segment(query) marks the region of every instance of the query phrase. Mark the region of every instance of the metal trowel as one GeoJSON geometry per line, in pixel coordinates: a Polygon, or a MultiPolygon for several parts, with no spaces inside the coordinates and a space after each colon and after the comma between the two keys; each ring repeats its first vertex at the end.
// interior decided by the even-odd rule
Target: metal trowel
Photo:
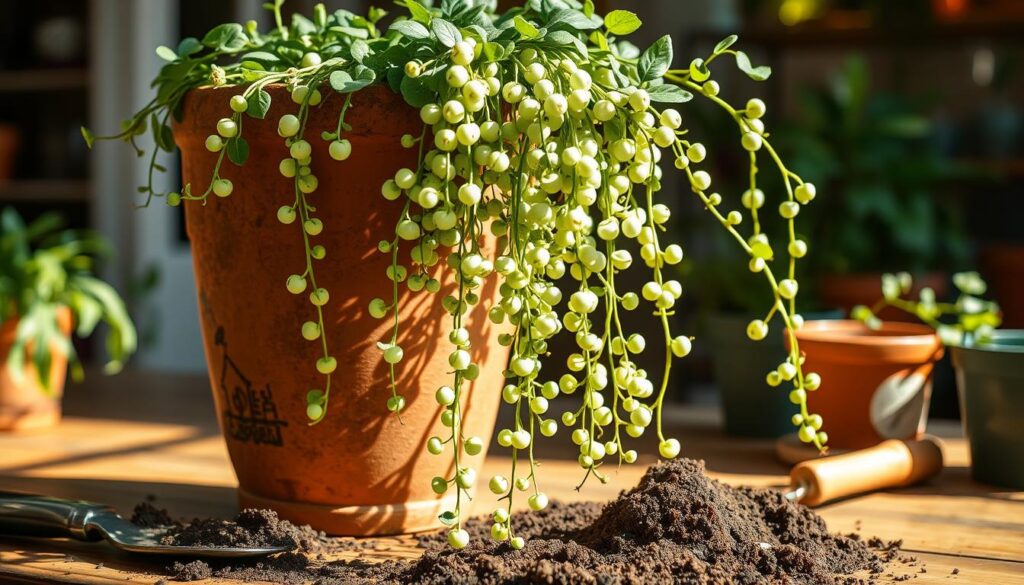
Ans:
{"type": "Polygon", "coordinates": [[[0,536],[67,538],[90,542],[105,540],[117,548],[134,553],[204,557],[238,558],[260,556],[289,551],[290,547],[277,546],[269,547],[235,547],[179,546],[165,545],[160,542],[163,530],[139,527],[118,515],[112,507],[101,504],[42,496],[5,492],[0,492],[0,536]]]}

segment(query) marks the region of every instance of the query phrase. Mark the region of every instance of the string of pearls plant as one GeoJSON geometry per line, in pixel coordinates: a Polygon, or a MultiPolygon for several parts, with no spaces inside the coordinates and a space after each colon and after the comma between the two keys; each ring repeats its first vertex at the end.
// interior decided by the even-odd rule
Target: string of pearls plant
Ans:
{"type": "MultiPolygon", "coordinates": [[[[664,36],[643,52],[623,38],[642,26],[637,16],[621,9],[600,17],[589,0],[533,0],[499,15],[488,0],[443,0],[433,7],[411,0],[397,2],[409,11],[383,32],[376,27],[385,14],[374,8],[367,17],[316,7],[312,21],[297,15],[286,28],[279,0],[269,5],[278,26],[265,35],[253,23],[220,25],[201,40],[187,39],[175,50],[161,46],[157,53],[170,61],[156,81],[158,96],[112,137],[132,142],[149,127],[156,142],[151,168],[160,171],[155,152],[174,150],[167,122],[187,90],[208,84],[242,86],[205,144],[218,158],[209,185],[198,195],[187,184],[181,193],[155,193],[151,181],[139,191],[173,205],[231,195],[233,185],[219,174],[225,155],[234,165],[244,164],[249,152],[242,131],[247,118],[264,119],[270,105],[269,84],[287,84],[297,111],[277,119],[278,131],[290,151],[279,170],[294,181],[294,200],[277,211],[281,224],[298,223],[306,254],[303,268],[285,279],[292,294],[309,294],[310,318],[296,327],[302,338],[319,346],[315,370],[322,380],[307,396],[307,414],[314,425],[326,416],[336,362],[324,336],[324,308],[331,294],[316,283],[316,271],[328,251],[314,241],[325,228],[307,197],[319,188],[311,164],[316,149],[305,134],[308,112],[322,102],[322,90],[348,94],[335,131],[322,134],[330,158],[341,162],[352,154],[345,119],[352,94],[372,83],[386,83],[421,113],[423,131],[402,137],[403,146],[418,149],[417,167],[400,169],[381,187],[383,198],[403,208],[393,236],[379,242],[379,251],[390,256],[391,297],[374,299],[368,309],[372,317],[394,321],[391,337],[378,344],[392,374],[387,409],[399,415],[406,404],[395,377],[405,353],[398,343],[400,288],[438,294],[437,265],[453,277],[457,290],[439,300],[450,316],[451,382],[435,391],[446,435],[428,438],[428,452],[453,458],[453,475],[435,477],[431,486],[439,495],[455,489],[455,507],[440,514],[453,548],[465,547],[470,536],[462,529],[463,507],[477,475],[461,456],[481,453],[486,438],[463,435],[462,408],[470,384],[479,375],[465,323],[469,312],[482,311],[505,331],[498,341],[512,350],[501,398],[515,411],[514,425],[498,430],[497,442],[512,451],[510,474],[489,478],[488,486],[502,504],[493,513],[492,537],[519,549],[525,541],[514,533],[510,518],[517,492],[525,493],[530,509],[542,510],[549,501],[540,486],[534,449],[538,436],[551,437],[563,426],[579,449],[582,484],[591,476],[605,482],[604,466],[637,460],[627,441],[653,429],[663,458],[677,457],[681,443],[663,433],[662,414],[673,359],[690,354],[692,338],[672,332],[670,318],[684,289],[665,270],[683,259],[683,248],[666,240],[671,208],[658,200],[664,160],[683,173],[707,211],[750,257],[748,270],[762,274],[775,301],[766,316],[750,323],[746,334],[755,341],[768,337],[773,319],[788,331],[791,353],[768,377],[769,385],[788,387],[801,440],[825,449],[820,417],[807,410],[807,394],[820,386],[818,374],[804,371],[795,331],[803,322],[795,310],[797,261],[809,251],[793,224],[802,207],[814,199],[815,187],[788,170],[771,144],[763,120],[766,105],[756,97],[738,109],[721,98],[709,66],[727,55],[753,80],[767,79],[770,69],[753,66],[745,53],[733,49],[735,35],[720,42],[709,56],[674,70],[671,38],[664,36]],[[713,191],[704,145],[691,140],[675,105],[690,101],[695,94],[711,101],[736,121],[740,146],[750,154],[749,189],[733,198],[713,191]],[[784,179],[785,191],[776,211],[790,223],[785,261],[778,267],[777,247],[761,230],[759,216],[770,203],[757,185],[758,162],[765,159],[784,179]],[[638,363],[648,341],[622,327],[623,311],[650,311],[661,324],[665,375],[655,382],[638,363]],[[578,349],[568,357],[568,373],[555,380],[543,373],[549,340],[565,331],[574,336],[578,349]],[[634,264],[634,245],[650,276],[638,292],[626,290],[620,275],[634,264]],[[481,306],[479,292],[486,279],[498,278],[501,300],[494,306],[481,306]],[[578,396],[575,408],[556,414],[551,403],[562,394],[578,396]],[[486,237],[498,240],[498,256],[488,257],[481,246],[486,237]]],[[[96,137],[82,129],[90,145],[96,137]]]]}
{"type": "Polygon", "coordinates": [[[983,344],[991,340],[993,333],[1002,323],[1001,309],[996,302],[982,298],[989,287],[977,272],[960,272],[953,275],[952,282],[959,295],[953,302],[938,302],[934,288],[922,287],[916,300],[910,297],[913,290],[913,279],[911,273],[901,272],[893,274],[883,274],[881,282],[882,298],[871,307],[860,305],[853,308],[851,312],[852,317],[863,322],[873,330],[882,327],[882,320],[876,315],[887,307],[893,307],[913,316],[934,329],[945,345],[967,347],[983,344]]]}

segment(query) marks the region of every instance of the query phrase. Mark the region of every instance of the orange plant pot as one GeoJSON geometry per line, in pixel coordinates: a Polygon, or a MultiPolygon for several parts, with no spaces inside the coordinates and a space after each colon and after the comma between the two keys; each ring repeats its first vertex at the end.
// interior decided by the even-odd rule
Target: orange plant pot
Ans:
{"type": "Polygon", "coordinates": [[[806,357],[803,372],[818,372],[822,379],[821,389],[809,394],[808,408],[823,417],[830,446],[843,449],[857,449],[871,446],[889,438],[904,439],[918,438],[925,430],[932,385],[931,376],[934,364],[944,353],[939,337],[930,328],[918,324],[885,322],[880,330],[871,330],[858,321],[842,320],[808,321],[795,335],[806,357]]]}
{"type": "MultiPolygon", "coordinates": [[[[320,132],[335,131],[344,97],[327,90],[322,105],[311,109],[305,134],[313,147],[312,167],[320,186],[308,199],[326,228],[310,242],[324,245],[328,255],[314,266],[318,285],[331,292],[325,310],[327,346],[338,361],[325,420],[311,427],[306,415],[306,392],[324,384],[314,367],[320,346],[301,337],[300,325],[316,316],[307,294],[293,295],[284,288],[287,276],[306,269],[301,222],[283,226],[276,218],[278,207],[294,203],[293,181],[280,175],[277,165],[289,152],[276,131],[279,116],[297,111],[285,86],[268,87],[273,102],[265,121],[244,117],[243,135],[251,147],[248,161],[241,168],[224,159],[220,174],[235,184],[229,199],[211,198],[207,205],[186,208],[186,224],[192,247],[202,333],[218,417],[238,479],[241,506],[274,508],[282,517],[334,534],[361,535],[413,532],[438,527],[437,515],[454,504],[454,492],[442,497],[430,490],[431,477],[452,474],[451,457],[430,455],[423,446],[430,436],[448,437],[434,395],[439,386],[453,382],[447,357],[453,348],[447,338],[452,319],[441,307],[441,298],[455,290],[453,278],[443,278],[440,294],[411,293],[401,284],[399,342],[407,357],[397,368],[399,393],[408,401],[400,419],[387,411],[388,369],[375,343],[390,340],[393,319],[374,320],[366,311],[373,297],[391,298],[393,288],[385,273],[391,259],[377,250],[378,241],[391,239],[403,205],[382,200],[380,186],[401,167],[415,167],[417,149],[402,148],[399,138],[407,132],[418,136],[423,128],[417,112],[385,86],[372,86],[354,94],[346,120],[353,128],[344,135],[353,143],[352,157],[342,163],[331,159],[320,132]]],[[[463,435],[489,438],[493,430],[509,350],[496,342],[499,330],[485,316],[497,299],[499,289],[492,278],[479,292],[481,300],[464,325],[470,332],[474,362],[480,365],[480,377],[469,386],[463,404],[463,435]]],[[[206,151],[203,143],[220,118],[230,115],[229,99],[239,88],[196,89],[187,96],[174,135],[182,153],[182,178],[200,193],[209,185],[217,155],[206,151]]],[[[478,469],[485,453],[463,459],[478,469]]],[[[488,239],[483,253],[494,254],[495,240],[488,239]]],[[[408,265],[408,243],[398,255],[408,265]]]]}
{"type": "MultiPolygon", "coordinates": [[[[19,431],[54,427],[61,420],[61,403],[67,370],[67,356],[51,347],[52,358],[49,377],[51,391],[47,392],[39,381],[35,367],[28,358],[19,377],[7,366],[7,357],[13,345],[18,321],[11,319],[0,325],[0,431],[19,431]]],[[[70,335],[72,324],[71,310],[64,308],[57,313],[58,328],[65,335],[70,335]]],[[[31,355],[32,349],[28,347],[27,354],[31,355]]]]}

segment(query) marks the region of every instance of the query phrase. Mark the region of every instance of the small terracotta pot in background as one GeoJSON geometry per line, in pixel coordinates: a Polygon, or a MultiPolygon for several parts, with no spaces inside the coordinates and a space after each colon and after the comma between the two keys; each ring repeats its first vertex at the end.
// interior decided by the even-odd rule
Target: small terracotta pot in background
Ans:
{"type": "MultiPolygon", "coordinates": [[[[376,249],[380,240],[392,240],[403,203],[383,200],[380,186],[401,167],[415,167],[417,150],[400,146],[402,134],[419,135],[423,126],[416,111],[385,86],[373,85],[354,94],[345,122],[353,127],[345,136],[353,144],[352,157],[342,163],[331,159],[321,133],[336,130],[344,96],[325,89],[323,105],[311,109],[305,132],[313,149],[312,168],[320,187],[307,198],[326,227],[310,243],[326,247],[326,258],[315,263],[316,284],[331,292],[325,311],[327,346],[338,361],[325,420],[310,427],[306,414],[306,392],[322,388],[323,378],[314,368],[320,347],[301,338],[300,325],[316,316],[307,294],[291,295],[284,286],[288,275],[306,270],[301,222],[283,226],[277,219],[277,208],[295,201],[294,182],[278,173],[279,163],[289,152],[276,130],[279,117],[297,109],[284,85],[267,87],[273,102],[265,120],[243,119],[243,135],[250,145],[250,157],[242,168],[224,160],[220,173],[235,184],[231,197],[186,208],[206,355],[218,416],[238,479],[241,506],[273,508],[284,518],[335,534],[368,535],[419,531],[438,527],[437,514],[454,506],[454,489],[441,497],[431,490],[431,477],[452,475],[450,445],[441,457],[428,454],[424,445],[430,436],[448,437],[451,430],[441,425],[434,391],[453,380],[449,367],[451,317],[441,306],[442,298],[456,289],[449,271],[435,267],[433,274],[444,277],[440,294],[412,293],[400,284],[401,325],[398,339],[406,358],[397,366],[398,390],[408,403],[400,419],[387,411],[388,367],[375,343],[390,340],[393,319],[374,320],[366,311],[373,297],[391,299],[392,285],[385,273],[392,259],[376,249]]],[[[499,329],[485,317],[499,293],[493,278],[478,291],[481,300],[466,321],[480,378],[468,385],[463,407],[463,434],[489,440],[496,417],[509,350],[496,342],[499,329]]],[[[208,186],[218,155],[205,151],[204,142],[220,118],[230,115],[229,100],[240,88],[195,89],[184,99],[182,120],[175,128],[175,138],[182,151],[182,179],[200,193],[208,186]]],[[[463,458],[463,464],[479,468],[486,453],[463,458]]],[[[407,266],[411,246],[404,242],[398,257],[407,266]]],[[[488,235],[482,254],[493,254],[496,242],[488,235]]]]}
{"type": "Polygon", "coordinates": [[[934,364],[944,354],[941,342],[932,329],[919,324],[884,322],[880,330],[871,330],[858,321],[842,320],[808,321],[796,334],[801,350],[806,356],[803,372],[817,372],[822,378],[821,389],[809,394],[808,405],[810,410],[824,418],[824,430],[829,434],[829,446],[842,449],[858,449],[874,445],[885,439],[917,439],[925,430],[931,390],[931,376],[934,364]]]}
{"type": "MultiPolygon", "coordinates": [[[[854,274],[827,274],[820,277],[818,295],[822,306],[839,308],[848,316],[853,307],[858,305],[873,306],[882,298],[882,273],[858,273],[854,274]]],[[[943,298],[949,287],[947,275],[940,272],[928,272],[914,275],[913,286],[909,294],[910,298],[916,298],[924,287],[928,287],[934,290],[938,298],[943,298]]],[[[915,317],[892,307],[885,307],[879,315],[884,321],[918,322],[915,317]]]]}
{"type": "MultiPolygon", "coordinates": [[[[0,431],[17,431],[53,427],[61,420],[61,404],[67,369],[67,356],[51,348],[52,358],[49,375],[50,391],[44,390],[31,359],[27,356],[20,378],[8,368],[7,359],[15,338],[18,321],[12,319],[0,325],[0,431]]],[[[57,315],[59,329],[65,335],[70,335],[72,324],[71,310],[63,307],[57,315]]],[[[26,353],[31,354],[31,346],[26,353]]]]}

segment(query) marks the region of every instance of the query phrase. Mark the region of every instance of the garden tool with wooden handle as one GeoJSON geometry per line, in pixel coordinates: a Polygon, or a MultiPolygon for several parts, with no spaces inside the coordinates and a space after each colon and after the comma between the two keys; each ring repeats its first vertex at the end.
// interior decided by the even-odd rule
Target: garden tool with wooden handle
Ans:
{"type": "Polygon", "coordinates": [[[812,507],[837,499],[883,489],[909,486],[938,474],[943,466],[943,456],[940,442],[936,438],[927,437],[919,440],[887,440],[873,447],[837,455],[812,459],[798,464],[790,471],[791,488],[786,494],[786,498],[812,507]]]}

